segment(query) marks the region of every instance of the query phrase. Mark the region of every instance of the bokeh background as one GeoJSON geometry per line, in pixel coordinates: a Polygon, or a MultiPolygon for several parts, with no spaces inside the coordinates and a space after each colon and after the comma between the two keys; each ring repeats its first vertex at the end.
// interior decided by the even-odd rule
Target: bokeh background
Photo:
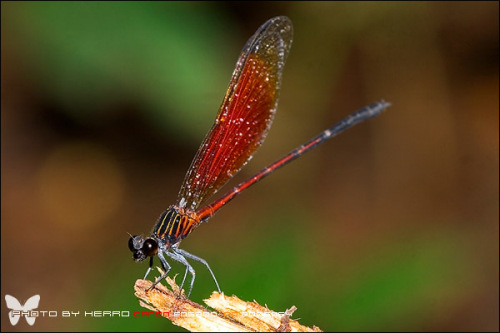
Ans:
{"type": "MultiPolygon", "coordinates": [[[[208,260],[224,291],[282,312],[294,304],[303,325],[316,325],[325,330],[499,331],[499,13],[498,2],[467,2],[357,3],[293,2],[191,2],[187,3],[155,2],[1,2],[1,330],[166,331],[179,329],[166,320],[152,318],[38,319],[32,328],[23,320],[13,328],[8,321],[4,294],[15,295],[22,303],[35,294],[41,294],[40,310],[79,311],[142,310],[133,294],[133,283],[144,274],[148,263],[134,264],[127,246],[128,234],[148,234],[161,212],[174,202],[187,168],[215,116],[243,44],[263,22],[276,15],[288,15],[294,23],[294,43],[285,70],[279,109],[267,141],[247,166],[227,185],[228,189],[356,109],[383,98],[394,105],[384,114],[352,129],[282,169],[238,197],[183,242],[183,248],[208,260]]],[[[198,275],[191,299],[200,302],[216,288],[204,266],[194,263],[198,275]]],[[[183,274],[183,267],[174,264],[174,272],[183,274]]]]}

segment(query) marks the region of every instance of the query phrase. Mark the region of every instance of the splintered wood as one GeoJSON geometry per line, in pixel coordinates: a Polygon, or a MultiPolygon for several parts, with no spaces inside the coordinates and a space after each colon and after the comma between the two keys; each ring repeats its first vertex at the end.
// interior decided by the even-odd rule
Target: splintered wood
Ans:
{"type": "Polygon", "coordinates": [[[152,285],[152,281],[142,280],[137,280],[135,286],[135,294],[140,300],[140,305],[152,311],[143,313],[143,315],[163,317],[168,318],[174,324],[194,332],[224,331],[241,332],[322,332],[316,325],[312,328],[301,325],[290,317],[297,308],[294,306],[282,313],[275,312],[255,302],[245,302],[234,296],[228,296],[214,291],[209,299],[203,301],[214,310],[210,310],[203,306],[188,300],[173,280],[167,277],[167,282],[171,287],[173,292],[159,283],[153,290],[148,290],[152,285]]]}

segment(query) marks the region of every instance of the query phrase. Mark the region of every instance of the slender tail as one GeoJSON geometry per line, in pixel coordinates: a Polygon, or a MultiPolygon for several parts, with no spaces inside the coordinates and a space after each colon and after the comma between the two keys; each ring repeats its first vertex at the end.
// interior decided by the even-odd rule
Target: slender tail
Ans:
{"type": "Polygon", "coordinates": [[[306,152],[311,150],[329,139],[338,135],[347,129],[357,124],[376,116],[392,104],[382,100],[365,107],[353,113],[313,138],[301,146],[293,150],[289,153],[260,171],[248,180],[238,185],[228,192],[222,197],[213,203],[196,212],[201,222],[208,220],[211,217],[221,208],[244,190],[265,177],[273,171],[285,165],[299,157],[306,152]]]}

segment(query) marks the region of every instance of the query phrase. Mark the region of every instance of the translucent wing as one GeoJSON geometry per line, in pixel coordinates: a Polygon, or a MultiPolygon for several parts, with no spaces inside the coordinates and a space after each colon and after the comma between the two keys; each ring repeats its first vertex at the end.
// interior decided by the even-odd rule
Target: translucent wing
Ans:
{"type": "Polygon", "coordinates": [[[291,21],[287,17],[281,16],[270,19],[262,25],[246,44],[238,60],[227,91],[214,123],[204,140],[192,162],[178,196],[177,206],[194,210],[207,198],[212,195],[246,164],[256,150],[262,143],[271,125],[277,106],[283,68],[291,46],[293,30],[291,21]]]}

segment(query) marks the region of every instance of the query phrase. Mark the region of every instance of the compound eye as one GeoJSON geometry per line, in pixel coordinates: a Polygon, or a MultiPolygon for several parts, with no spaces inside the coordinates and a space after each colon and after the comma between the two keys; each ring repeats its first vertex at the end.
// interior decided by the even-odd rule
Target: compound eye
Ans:
{"type": "Polygon", "coordinates": [[[150,238],[149,238],[145,240],[145,241],[142,248],[143,253],[147,256],[153,256],[157,254],[158,249],[158,245],[156,241],[150,238]]]}

